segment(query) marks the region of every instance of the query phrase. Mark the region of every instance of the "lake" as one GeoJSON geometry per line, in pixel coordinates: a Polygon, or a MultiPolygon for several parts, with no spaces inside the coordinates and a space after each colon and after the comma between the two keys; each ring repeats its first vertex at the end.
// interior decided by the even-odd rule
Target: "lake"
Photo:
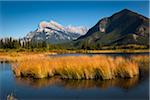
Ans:
{"type": "MultiPolygon", "coordinates": [[[[20,78],[15,78],[11,69],[11,64],[7,63],[1,63],[0,66],[0,94],[0,100],[6,100],[7,96],[11,94],[16,98],[20,100],[21,99],[36,99],[34,100],[41,99],[39,100],[56,99],[83,99],[87,100],[88,99],[97,99],[110,100],[112,99],[117,100],[115,99],[121,100],[119,99],[126,100],[148,100],[149,98],[149,78],[148,74],[147,74],[142,77],[135,77],[131,79],[119,79],[100,81],[102,80],[64,80],[56,77],[49,79],[40,79],[20,78]]],[[[135,55],[133,54],[109,54],[112,56],[124,56],[135,55]]],[[[63,54],[55,56],[75,56],[80,56],[80,54],[63,54]]],[[[136,55],[147,55],[148,54],[136,54],[136,55]]],[[[92,53],[88,55],[92,56],[92,53]]]]}

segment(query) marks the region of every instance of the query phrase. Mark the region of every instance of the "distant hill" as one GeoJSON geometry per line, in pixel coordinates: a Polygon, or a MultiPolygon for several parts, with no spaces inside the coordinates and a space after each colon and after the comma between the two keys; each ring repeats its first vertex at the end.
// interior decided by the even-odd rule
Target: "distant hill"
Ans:
{"type": "Polygon", "coordinates": [[[149,44],[149,18],[144,17],[144,16],[132,11],[128,10],[129,9],[125,9],[123,10],[112,15],[112,16],[101,19],[97,24],[90,29],[88,31],[86,34],[80,37],[75,41],[73,45],[76,47],[81,48],[91,48],[93,47],[100,48],[104,46],[120,46],[134,45],[143,45],[148,46],[149,44]]]}

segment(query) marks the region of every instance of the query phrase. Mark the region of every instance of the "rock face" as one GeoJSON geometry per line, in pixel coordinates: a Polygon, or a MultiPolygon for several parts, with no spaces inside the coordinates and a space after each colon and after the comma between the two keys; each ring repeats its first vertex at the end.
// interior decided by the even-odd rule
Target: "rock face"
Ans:
{"type": "Polygon", "coordinates": [[[119,45],[127,45],[131,44],[144,45],[149,45],[149,18],[147,18],[139,14],[134,12],[127,9],[125,9],[121,11],[112,15],[112,16],[101,19],[97,24],[90,29],[88,31],[86,34],[80,37],[75,41],[75,45],[79,44],[83,44],[86,40],[86,45],[90,45],[89,46],[94,44],[98,44],[102,46],[119,45]]]}
{"type": "Polygon", "coordinates": [[[61,43],[77,39],[79,37],[82,35],[83,35],[87,32],[87,28],[85,27],[79,26],[77,27],[73,26],[69,26],[65,27],[61,25],[54,21],[46,22],[47,21],[43,21],[41,22],[40,22],[39,26],[36,30],[29,33],[28,33],[26,37],[24,37],[24,40],[33,41],[47,41],[45,42],[53,44],[57,43],[61,43]]]}

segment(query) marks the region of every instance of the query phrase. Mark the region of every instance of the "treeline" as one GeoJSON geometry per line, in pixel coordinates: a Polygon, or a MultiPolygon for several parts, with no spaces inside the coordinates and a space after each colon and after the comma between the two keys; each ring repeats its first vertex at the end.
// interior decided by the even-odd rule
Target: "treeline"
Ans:
{"type": "Polygon", "coordinates": [[[66,46],[65,45],[57,44],[51,44],[47,43],[44,41],[37,41],[39,42],[35,41],[34,42],[32,41],[27,41],[29,40],[25,41],[24,41],[20,39],[14,39],[11,37],[7,38],[4,38],[0,39],[0,49],[27,49],[31,50],[38,49],[46,50],[61,49],[65,49],[66,46]]]}
{"type": "Polygon", "coordinates": [[[100,43],[90,44],[86,41],[83,42],[82,41],[79,45],[79,43],[75,44],[75,47],[79,48],[77,49],[90,50],[110,50],[125,49],[149,49],[150,46],[148,45],[134,44],[119,45],[103,45],[100,43]]]}
{"type": "Polygon", "coordinates": [[[10,37],[11,38],[6,38],[0,39],[0,48],[3,49],[9,49],[7,48],[12,49],[16,49],[20,47],[21,47],[21,43],[20,39],[18,40],[14,39],[10,37]]]}
{"type": "Polygon", "coordinates": [[[89,45],[87,42],[79,43],[81,44],[76,44],[73,42],[67,43],[57,44],[53,44],[47,43],[44,41],[32,41],[26,40],[26,41],[19,39],[14,39],[12,37],[6,38],[0,39],[0,49],[16,49],[20,51],[23,50],[27,50],[25,49],[33,51],[38,50],[42,51],[47,50],[108,50],[125,49],[149,49],[149,45],[138,45],[134,44],[122,45],[118,46],[120,45],[114,46],[116,45],[106,46],[102,46],[101,44],[97,43],[89,45]]]}

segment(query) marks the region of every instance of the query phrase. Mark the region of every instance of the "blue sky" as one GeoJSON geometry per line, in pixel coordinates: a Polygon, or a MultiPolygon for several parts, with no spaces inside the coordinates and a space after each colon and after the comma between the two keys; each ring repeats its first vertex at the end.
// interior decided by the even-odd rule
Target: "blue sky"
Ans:
{"type": "Polygon", "coordinates": [[[12,37],[17,38],[25,36],[28,32],[33,31],[37,28],[39,23],[42,21],[48,21],[53,20],[65,26],[69,25],[80,26],[85,26],[89,28],[96,24],[98,20],[99,20],[104,17],[110,16],[114,13],[126,8],[139,13],[145,16],[149,17],[149,12],[148,14],[149,6],[149,2],[147,1],[96,1],[75,1],[77,2],[60,1],[54,2],[56,1],[48,1],[42,2],[38,1],[21,1],[23,2],[15,1],[1,1],[0,4],[0,38],[12,36],[12,37]]]}

